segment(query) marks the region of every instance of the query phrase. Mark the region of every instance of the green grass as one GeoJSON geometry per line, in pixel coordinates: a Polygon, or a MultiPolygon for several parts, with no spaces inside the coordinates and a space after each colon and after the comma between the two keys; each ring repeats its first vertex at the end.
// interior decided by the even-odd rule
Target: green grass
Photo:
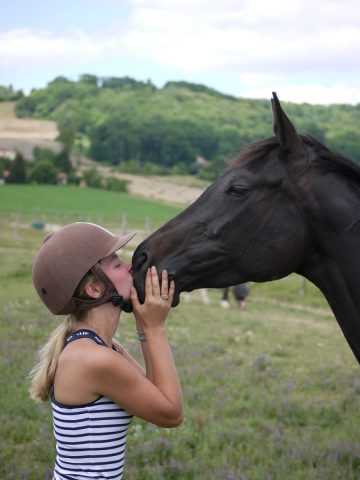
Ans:
{"type": "MultiPolygon", "coordinates": [[[[125,480],[220,480],[360,480],[360,447],[359,432],[360,386],[359,366],[346,343],[330,310],[319,291],[307,284],[304,295],[298,292],[303,283],[297,275],[279,281],[253,285],[244,311],[236,310],[234,300],[230,310],[222,310],[220,304],[221,291],[210,290],[211,305],[202,305],[198,291],[193,293],[191,302],[182,301],[179,307],[173,310],[168,321],[168,331],[183,387],[186,418],[181,427],[171,430],[161,429],[135,418],[129,432],[125,480]]],[[[36,296],[31,284],[30,269],[33,256],[44,234],[25,225],[19,227],[15,239],[13,227],[3,222],[0,234],[0,480],[50,480],[54,459],[54,446],[49,405],[37,405],[28,397],[26,377],[35,360],[37,351],[59,320],[47,312],[36,296]]],[[[140,358],[139,346],[135,336],[135,327],[131,314],[122,314],[118,337],[134,356],[140,358]]]]}
{"type": "Polygon", "coordinates": [[[102,224],[116,224],[121,225],[125,215],[129,225],[133,227],[143,226],[146,220],[153,229],[179,213],[179,208],[158,202],[143,199],[126,194],[89,188],[81,188],[73,186],[49,186],[27,185],[5,185],[0,187],[0,216],[12,219],[14,221],[46,221],[64,223],[80,220],[91,221],[102,224]]]}

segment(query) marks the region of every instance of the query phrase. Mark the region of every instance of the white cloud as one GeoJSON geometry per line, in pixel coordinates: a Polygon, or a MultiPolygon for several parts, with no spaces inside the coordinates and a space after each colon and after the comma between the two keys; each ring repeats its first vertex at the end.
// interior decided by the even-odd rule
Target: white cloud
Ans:
{"type": "Polygon", "coordinates": [[[64,36],[55,35],[47,31],[36,31],[28,29],[15,29],[0,34],[0,64],[4,65],[15,65],[19,62],[56,62],[60,59],[66,58],[67,60],[76,62],[84,55],[86,56],[97,57],[104,53],[108,42],[98,43],[92,38],[80,31],[71,33],[70,35],[64,36]]]}
{"type": "MultiPolygon", "coordinates": [[[[56,63],[78,65],[91,62],[96,69],[96,61],[116,58],[120,63],[129,58],[151,64],[166,71],[177,70],[186,80],[203,75],[239,78],[238,91],[231,93],[243,96],[262,91],[258,85],[247,84],[244,79],[256,76],[263,79],[273,77],[295,101],[309,101],[313,98],[324,99],[334,97],[334,101],[358,102],[360,41],[360,11],[357,0],[319,0],[315,3],[311,0],[274,0],[270,3],[266,0],[177,0],[127,0],[125,4],[132,9],[126,19],[109,19],[109,26],[106,31],[94,32],[80,29],[59,34],[48,31],[37,31],[30,29],[16,29],[0,33],[0,66],[17,69],[20,64],[44,66],[56,63]]],[[[268,82],[263,81],[263,87],[268,90],[268,82]]],[[[151,77],[151,72],[146,71],[144,77],[151,77]]],[[[110,5],[117,0],[106,1],[110,5]]]]}
{"type": "Polygon", "coordinates": [[[247,98],[270,98],[272,91],[276,91],[280,100],[301,103],[322,104],[327,105],[337,103],[343,103],[360,104],[360,83],[355,84],[351,82],[336,82],[328,84],[321,84],[309,81],[304,83],[296,83],[290,79],[286,80],[279,77],[258,75],[246,75],[241,77],[242,91],[241,96],[247,98]]]}

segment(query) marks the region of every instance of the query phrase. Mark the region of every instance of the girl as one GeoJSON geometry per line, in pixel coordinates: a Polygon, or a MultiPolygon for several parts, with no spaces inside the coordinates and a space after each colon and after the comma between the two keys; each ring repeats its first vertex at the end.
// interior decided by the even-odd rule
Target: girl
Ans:
{"type": "Polygon", "coordinates": [[[176,427],[183,419],[182,393],[171,351],[166,336],[165,321],[171,306],[175,287],[173,281],[169,284],[166,270],[162,272],[160,285],[156,268],[152,267],[147,273],[145,287],[146,296],[144,304],[140,304],[133,283],[130,265],[119,259],[115,252],[126,244],[135,234],[118,237],[97,225],[80,221],[66,226],[45,239],[34,261],[32,272],[34,286],[41,299],[52,313],[69,315],[62,325],[56,329],[40,352],[40,361],[31,372],[30,396],[39,401],[51,400],[57,452],[54,473],[54,480],[122,479],[127,429],[133,415],[162,427],[176,427]],[[145,364],[145,371],[113,337],[118,327],[121,311],[131,311],[132,307],[145,364]]]}

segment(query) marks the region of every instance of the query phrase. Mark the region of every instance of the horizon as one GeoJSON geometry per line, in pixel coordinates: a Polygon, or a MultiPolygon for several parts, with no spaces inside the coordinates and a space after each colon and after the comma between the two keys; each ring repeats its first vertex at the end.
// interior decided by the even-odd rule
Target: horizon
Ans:
{"type": "MultiPolygon", "coordinates": [[[[79,82],[83,75],[93,75],[98,78],[98,80],[110,78],[129,78],[136,81],[145,83],[150,82],[156,89],[161,90],[169,83],[180,83],[191,84],[205,87],[215,91],[221,95],[233,97],[235,99],[242,99],[258,101],[271,101],[273,91],[271,91],[267,97],[265,96],[257,98],[253,97],[237,96],[230,93],[224,92],[203,83],[198,83],[181,79],[171,79],[167,80],[160,86],[154,83],[151,78],[142,78],[144,79],[135,78],[129,75],[125,75],[117,77],[110,75],[110,76],[87,72],[83,72],[78,75],[78,78],[71,78],[68,76],[60,74],[46,82],[46,84],[41,86],[31,88],[26,91],[20,88],[14,88],[13,84],[5,85],[0,84],[0,87],[12,87],[15,93],[17,91],[22,91],[25,96],[29,96],[33,90],[38,90],[45,89],[55,80],[61,77],[72,82],[79,82]]],[[[327,104],[319,103],[315,103],[304,101],[285,100],[281,98],[282,103],[305,104],[309,104],[315,106],[320,106],[343,105],[356,107],[360,102],[358,104],[354,104],[343,102],[335,102],[327,104]]],[[[281,97],[281,93],[279,94],[277,90],[274,91],[281,97]]],[[[102,87],[98,85],[100,89],[102,87]]]]}

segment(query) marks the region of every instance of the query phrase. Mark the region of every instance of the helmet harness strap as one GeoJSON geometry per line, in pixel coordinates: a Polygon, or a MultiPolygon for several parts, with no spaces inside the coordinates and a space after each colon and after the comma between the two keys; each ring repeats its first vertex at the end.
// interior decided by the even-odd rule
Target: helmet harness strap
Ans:
{"type": "Polygon", "coordinates": [[[120,307],[124,311],[128,313],[132,313],[132,307],[131,303],[124,301],[123,295],[120,295],[109,278],[104,272],[98,262],[90,270],[105,287],[103,294],[100,298],[90,300],[77,297],[73,297],[72,299],[80,309],[86,310],[101,305],[105,303],[111,302],[114,307],[120,307]]]}

